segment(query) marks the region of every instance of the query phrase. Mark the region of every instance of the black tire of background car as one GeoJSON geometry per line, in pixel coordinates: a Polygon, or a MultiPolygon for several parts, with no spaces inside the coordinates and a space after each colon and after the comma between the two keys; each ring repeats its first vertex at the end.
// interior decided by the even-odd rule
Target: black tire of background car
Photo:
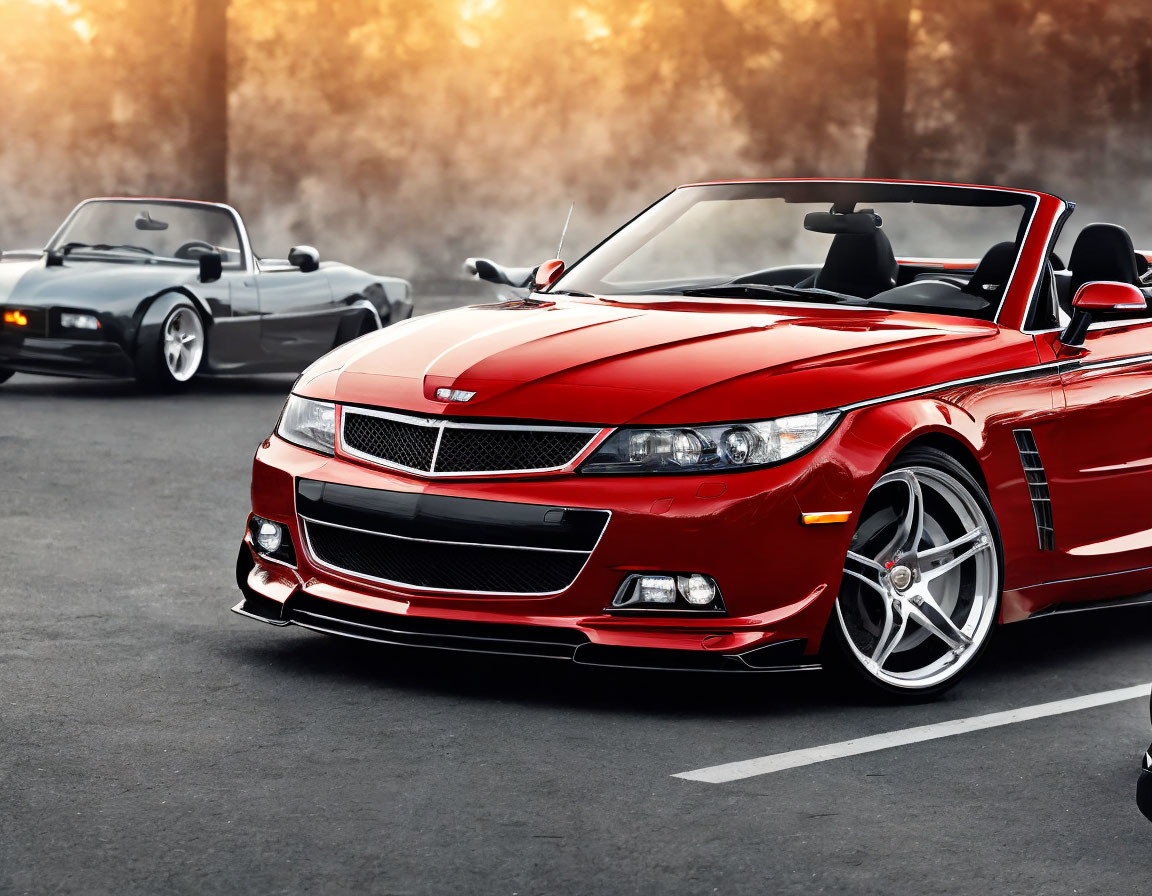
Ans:
{"type": "Polygon", "coordinates": [[[0,368],[0,384],[8,380],[14,375],[15,371],[3,368],[0,368]]]}
{"type": "MultiPolygon", "coordinates": [[[[164,332],[171,317],[178,311],[185,308],[190,309],[200,321],[207,342],[207,328],[203,328],[203,320],[190,302],[180,302],[172,307],[153,336],[142,341],[137,347],[135,359],[135,378],[143,390],[155,392],[175,392],[186,389],[196,376],[195,372],[188,380],[180,381],[172,377],[164,358],[164,332]]],[[[203,365],[203,360],[207,353],[206,344],[196,371],[203,365]]]]}
{"type": "Polygon", "coordinates": [[[899,688],[877,679],[864,668],[848,645],[835,608],[831,614],[822,640],[821,659],[823,666],[854,694],[866,700],[879,698],[888,703],[912,703],[931,702],[963,679],[979,661],[998,628],[1004,577],[1003,553],[998,523],[985,491],[964,466],[947,453],[928,447],[913,447],[902,453],[888,470],[895,470],[911,466],[924,466],[936,468],[958,479],[970,492],[988,521],[997,554],[998,579],[995,597],[996,604],[994,621],[983,641],[976,649],[976,653],[961,671],[950,679],[932,687],[920,689],[899,688]]]}
{"type": "Polygon", "coordinates": [[[351,316],[339,325],[333,344],[333,349],[360,337],[375,331],[388,324],[381,318],[381,326],[377,327],[377,316],[365,307],[361,314],[356,316],[351,316]]]}
{"type": "MultiPolygon", "coordinates": [[[[374,332],[378,329],[375,318],[372,315],[366,314],[362,318],[360,327],[356,338],[366,335],[369,333],[374,332]]],[[[383,325],[383,321],[381,321],[381,328],[383,325]]]]}

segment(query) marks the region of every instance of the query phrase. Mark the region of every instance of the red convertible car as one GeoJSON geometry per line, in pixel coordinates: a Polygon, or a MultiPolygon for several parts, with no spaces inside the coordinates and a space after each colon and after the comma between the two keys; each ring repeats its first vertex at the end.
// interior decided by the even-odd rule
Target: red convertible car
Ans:
{"type": "Polygon", "coordinates": [[[954,684],[980,657],[996,625],[1044,614],[1145,599],[1152,589],[1152,319],[1142,278],[1149,265],[1121,226],[1089,223],[1076,234],[1066,265],[1052,251],[1075,206],[1055,196],[1024,190],[946,184],[847,180],[762,181],[685,185],[661,199],[566,270],[559,260],[539,266],[529,296],[409,320],[336,349],[304,372],[254,462],[251,516],[236,568],[243,616],[383,643],[566,659],[604,666],[747,671],[829,666],[888,694],[924,699],[954,684]]]}

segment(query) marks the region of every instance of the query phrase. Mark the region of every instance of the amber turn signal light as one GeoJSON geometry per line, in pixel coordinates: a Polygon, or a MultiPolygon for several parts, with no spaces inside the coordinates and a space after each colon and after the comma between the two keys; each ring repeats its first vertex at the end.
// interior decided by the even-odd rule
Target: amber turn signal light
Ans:
{"type": "Polygon", "coordinates": [[[802,525],[812,525],[841,524],[847,522],[851,515],[851,511],[835,511],[828,512],[802,513],[800,521],[802,525]]]}
{"type": "Polygon", "coordinates": [[[11,310],[3,312],[3,320],[5,324],[11,324],[17,326],[24,327],[28,325],[28,318],[22,311],[16,310],[11,310]]]}

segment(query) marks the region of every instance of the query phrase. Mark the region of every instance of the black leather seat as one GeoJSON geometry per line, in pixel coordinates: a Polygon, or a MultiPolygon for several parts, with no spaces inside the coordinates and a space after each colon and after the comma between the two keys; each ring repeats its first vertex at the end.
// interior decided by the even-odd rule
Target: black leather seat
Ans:
{"type": "Polygon", "coordinates": [[[890,242],[882,231],[878,229],[868,234],[838,233],[833,239],[823,266],[816,274],[810,285],[816,288],[862,298],[869,298],[881,292],[891,289],[895,285],[898,267],[890,242]]]}
{"type": "Polygon", "coordinates": [[[962,290],[966,293],[977,296],[990,302],[999,302],[1010,277],[1017,254],[1016,244],[1012,242],[1001,242],[990,248],[985,254],[962,290]]]}
{"type": "MultiPolygon", "coordinates": [[[[1126,229],[1117,225],[1104,223],[1094,223],[1084,227],[1076,239],[1069,258],[1071,277],[1067,293],[1060,296],[1063,309],[1068,314],[1072,313],[1072,303],[1077,292],[1084,284],[1096,281],[1117,281],[1141,287],[1132,240],[1126,229]]],[[[1121,317],[1135,317],[1140,315],[1127,313],[1121,317]]]]}

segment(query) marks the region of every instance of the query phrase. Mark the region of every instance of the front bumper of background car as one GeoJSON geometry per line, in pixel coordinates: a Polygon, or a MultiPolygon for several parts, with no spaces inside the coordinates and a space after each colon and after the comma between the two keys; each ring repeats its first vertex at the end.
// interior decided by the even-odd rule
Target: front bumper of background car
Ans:
{"type": "MultiPolygon", "coordinates": [[[[237,565],[237,580],[244,597],[235,612],[278,625],[294,624],[329,633],[392,644],[567,659],[594,665],[746,671],[816,668],[819,643],[831,611],[855,517],[840,525],[801,526],[801,513],[856,509],[864,502],[838,461],[836,434],[809,454],[780,466],[728,475],[595,477],[576,474],[427,480],[343,458],[324,457],[271,436],[255,454],[252,489],[253,514],[282,526],[293,551],[286,561],[262,553],[247,530],[237,565]],[[524,523],[525,551],[544,551],[563,537],[589,538],[580,521],[592,512],[611,514],[597,539],[561,549],[573,555],[583,549],[558,585],[525,586],[535,593],[477,592],[466,587],[468,575],[488,561],[474,549],[489,543],[510,544],[516,540],[517,506],[551,513],[561,534],[543,531],[539,522],[524,523]],[[425,534],[468,553],[432,555],[431,562],[455,578],[448,587],[418,587],[352,571],[316,553],[318,528],[337,524],[349,541],[340,548],[369,550],[379,511],[406,520],[415,563],[426,553],[425,534]],[[641,573],[699,573],[715,578],[723,598],[723,612],[698,612],[686,608],[626,611],[609,606],[626,579],[641,573]]],[[[503,560],[484,574],[510,573],[503,560]]]]}
{"type": "MultiPolygon", "coordinates": [[[[76,377],[118,377],[133,376],[134,363],[119,343],[107,338],[105,330],[77,331],[62,328],[59,324],[60,309],[23,309],[28,325],[23,328],[0,322],[0,367],[30,373],[76,377]]],[[[95,312],[76,312],[96,317],[95,312]]]]}

